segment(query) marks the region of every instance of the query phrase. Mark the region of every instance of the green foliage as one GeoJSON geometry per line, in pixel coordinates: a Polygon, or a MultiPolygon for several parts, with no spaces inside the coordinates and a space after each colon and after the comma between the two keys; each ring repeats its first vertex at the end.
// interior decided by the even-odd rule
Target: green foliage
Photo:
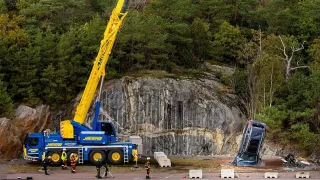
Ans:
{"type": "Polygon", "coordinates": [[[319,144],[320,136],[319,134],[316,134],[312,132],[310,132],[309,126],[308,124],[298,123],[294,125],[293,124],[291,131],[293,132],[290,134],[290,138],[294,141],[298,143],[299,145],[298,147],[310,154],[313,152],[316,152],[320,150],[319,144]]]}
{"type": "Polygon", "coordinates": [[[277,107],[266,107],[262,109],[260,113],[256,114],[255,119],[259,119],[258,120],[263,122],[266,123],[267,127],[267,131],[268,133],[267,137],[271,140],[276,140],[279,138],[282,127],[282,123],[286,120],[288,114],[277,107]]]}
{"type": "Polygon", "coordinates": [[[8,9],[6,5],[6,0],[0,0],[0,13],[7,13],[8,11],[8,9]]]}
{"type": "Polygon", "coordinates": [[[310,89],[310,86],[309,81],[307,77],[301,73],[297,73],[293,75],[293,76],[289,81],[287,85],[287,92],[288,96],[284,99],[285,103],[286,104],[288,109],[299,112],[299,111],[303,111],[307,108],[309,108],[308,101],[307,103],[308,98],[306,92],[307,89],[310,89]]]}
{"type": "Polygon", "coordinates": [[[320,86],[320,69],[316,68],[317,69],[312,69],[311,74],[308,80],[310,89],[309,87],[305,93],[306,101],[307,101],[309,106],[318,108],[320,106],[319,101],[320,103],[320,90],[319,92],[320,86]]]}
{"type": "Polygon", "coordinates": [[[147,69],[166,69],[169,62],[169,58],[168,54],[171,49],[171,45],[166,42],[168,35],[163,28],[167,25],[163,19],[156,16],[152,16],[147,18],[135,13],[131,13],[125,23],[127,25],[123,27],[122,31],[119,35],[118,41],[116,42],[115,49],[113,52],[112,58],[109,65],[124,72],[130,69],[140,68],[143,67],[147,69]]]}
{"type": "Polygon", "coordinates": [[[7,92],[6,87],[2,81],[0,79],[0,117],[5,117],[10,118],[13,113],[13,103],[8,93],[7,92]]]}
{"type": "Polygon", "coordinates": [[[203,61],[204,58],[208,58],[208,55],[210,51],[211,47],[211,34],[209,30],[209,24],[198,18],[195,18],[190,27],[190,37],[192,37],[193,43],[193,47],[194,56],[201,61],[203,61]]]}
{"type": "Polygon", "coordinates": [[[241,32],[239,27],[235,27],[231,25],[227,22],[224,22],[219,28],[218,32],[214,34],[213,48],[212,53],[216,59],[222,62],[236,64],[237,62],[237,58],[239,54],[240,48],[244,45],[245,41],[246,40],[242,37],[241,32]]]}
{"type": "Polygon", "coordinates": [[[314,39],[309,50],[308,50],[310,54],[312,57],[313,63],[316,67],[320,67],[320,38],[315,38],[317,39],[314,39]]]}
{"type": "MultiPolygon", "coordinates": [[[[271,137],[277,137],[284,143],[298,143],[301,149],[314,148],[309,138],[319,138],[320,96],[319,90],[320,78],[320,42],[319,38],[320,30],[320,1],[316,0],[301,1],[297,0],[290,1],[278,0],[267,1],[244,0],[154,0],[138,8],[130,10],[118,35],[107,65],[107,78],[118,78],[125,74],[136,76],[169,77],[185,76],[191,78],[203,78],[203,62],[218,61],[220,65],[238,67],[232,76],[222,73],[216,75],[226,86],[218,90],[222,93],[231,92],[230,87],[247,105],[250,116],[259,118],[268,124],[271,137]],[[301,139],[297,138],[304,133],[308,134],[301,139]],[[297,50],[303,42],[303,49],[297,50]],[[309,68],[297,68],[303,65],[309,68]],[[289,69],[289,76],[285,73],[289,69]],[[282,45],[279,34],[283,41],[282,45]]],[[[106,25],[116,1],[111,0],[0,0],[0,77],[1,81],[0,92],[1,114],[9,115],[12,111],[13,103],[22,103],[34,106],[41,103],[49,104],[54,108],[62,108],[69,102],[84,88],[94,60],[97,55],[106,25]]]]}
{"type": "Polygon", "coordinates": [[[56,32],[63,33],[69,29],[69,27],[75,24],[82,23],[90,20],[95,13],[94,12],[95,7],[95,3],[90,3],[90,1],[82,0],[77,1],[71,0],[20,0],[17,6],[23,16],[27,17],[27,20],[25,22],[25,26],[30,30],[34,29],[34,28],[38,27],[42,29],[45,29],[49,27],[53,27],[53,31],[56,32]]]}
{"type": "Polygon", "coordinates": [[[231,81],[232,81],[231,83],[234,89],[236,94],[245,99],[248,95],[248,82],[247,84],[248,78],[248,74],[246,70],[236,69],[236,71],[232,74],[231,81]]]}

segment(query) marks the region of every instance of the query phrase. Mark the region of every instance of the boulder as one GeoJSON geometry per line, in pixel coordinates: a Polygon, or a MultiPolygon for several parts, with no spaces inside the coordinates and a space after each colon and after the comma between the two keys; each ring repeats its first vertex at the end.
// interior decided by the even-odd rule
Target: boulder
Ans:
{"type": "Polygon", "coordinates": [[[28,133],[37,132],[41,132],[45,129],[51,127],[51,117],[49,109],[49,106],[42,105],[38,106],[34,109],[24,105],[20,105],[15,111],[14,119],[10,120],[6,118],[0,118],[0,153],[1,159],[10,159],[19,158],[22,154],[22,150],[25,138],[28,133]]]}
{"type": "Polygon", "coordinates": [[[5,118],[0,118],[0,158],[3,160],[7,160],[19,157],[21,155],[22,147],[22,143],[20,139],[22,134],[17,127],[15,127],[9,119],[5,118]]]}

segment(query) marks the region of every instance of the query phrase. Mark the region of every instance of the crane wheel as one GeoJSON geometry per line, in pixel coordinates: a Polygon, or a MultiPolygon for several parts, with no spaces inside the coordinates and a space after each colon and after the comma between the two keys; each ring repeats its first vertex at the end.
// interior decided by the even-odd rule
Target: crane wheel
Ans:
{"type": "Polygon", "coordinates": [[[124,157],[123,151],[119,150],[111,150],[110,152],[109,150],[108,156],[108,160],[111,164],[116,165],[123,163],[124,157]]]}
{"type": "Polygon", "coordinates": [[[61,152],[57,151],[58,152],[48,152],[48,156],[51,156],[51,160],[53,165],[56,166],[62,165],[61,164],[61,152]]]}
{"type": "Polygon", "coordinates": [[[75,158],[76,164],[78,164],[79,156],[78,157],[78,152],[74,151],[68,151],[67,154],[67,160],[70,164],[71,162],[71,154],[73,154],[75,158]]]}
{"type": "Polygon", "coordinates": [[[97,165],[99,157],[101,160],[102,164],[105,163],[106,159],[106,155],[104,151],[98,150],[94,150],[90,152],[89,157],[90,162],[94,165],[97,165]]]}

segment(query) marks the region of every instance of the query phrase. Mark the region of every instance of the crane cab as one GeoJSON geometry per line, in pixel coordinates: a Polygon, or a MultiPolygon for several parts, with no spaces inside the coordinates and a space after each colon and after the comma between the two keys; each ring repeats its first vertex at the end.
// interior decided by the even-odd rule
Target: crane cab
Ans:
{"type": "Polygon", "coordinates": [[[36,161],[37,160],[41,160],[41,158],[38,158],[42,156],[42,152],[44,147],[44,137],[42,133],[28,133],[25,139],[24,146],[24,158],[30,160],[36,161]]]}

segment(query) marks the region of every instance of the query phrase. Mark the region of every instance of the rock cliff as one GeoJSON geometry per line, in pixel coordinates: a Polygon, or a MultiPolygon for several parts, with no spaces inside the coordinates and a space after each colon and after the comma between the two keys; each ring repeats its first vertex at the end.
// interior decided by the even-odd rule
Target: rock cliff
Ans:
{"type": "Polygon", "coordinates": [[[229,93],[228,89],[218,82],[212,77],[208,76],[208,78],[196,79],[179,79],[165,78],[161,79],[153,78],[139,78],[125,77],[119,80],[113,80],[105,83],[102,94],[102,98],[101,119],[105,121],[112,121],[116,125],[118,133],[124,136],[133,135],[139,135],[143,138],[144,146],[144,154],[151,154],[155,151],[163,151],[169,155],[191,155],[224,154],[234,154],[238,148],[236,137],[242,129],[247,119],[241,109],[242,106],[238,98],[233,94],[229,93]]]}
{"type": "MultiPolygon", "coordinates": [[[[139,135],[143,138],[144,148],[144,154],[151,154],[155,151],[163,151],[169,155],[188,155],[233,154],[237,152],[239,135],[247,119],[242,110],[243,106],[235,95],[227,88],[218,82],[213,75],[209,75],[205,78],[197,79],[193,79],[182,78],[178,79],[168,78],[156,78],[146,77],[140,78],[126,77],[116,80],[112,80],[105,82],[102,94],[101,120],[114,122],[120,136],[124,138],[130,135],[139,135]]],[[[2,156],[9,159],[16,158],[21,155],[23,142],[25,137],[28,132],[41,132],[47,128],[58,129],[59,120],[58,115],[62,120],[61,113],[52,116],[48,106],[41,105],[34,109],[26,106],[20,106],[16,109],[14,119],[10,120],[5,118],[0,119],[0,136],[2,156]]],[[[87,123],[90,127],[90,119],[87,123]]]]}

